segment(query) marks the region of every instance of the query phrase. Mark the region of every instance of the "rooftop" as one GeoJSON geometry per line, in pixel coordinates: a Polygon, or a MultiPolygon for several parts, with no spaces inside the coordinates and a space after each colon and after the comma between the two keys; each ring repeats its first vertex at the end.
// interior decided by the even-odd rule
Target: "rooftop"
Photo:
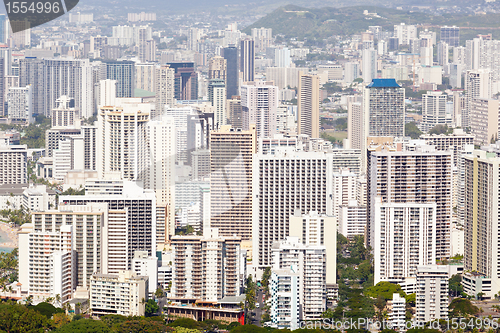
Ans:
{"type": "Polygon", "coordinates": [[[402,87],[398,85],[395,79],[391,78],[392,79],[373,79],[371,83],[366,87],[368,88],[400,88],[402,87]]]}

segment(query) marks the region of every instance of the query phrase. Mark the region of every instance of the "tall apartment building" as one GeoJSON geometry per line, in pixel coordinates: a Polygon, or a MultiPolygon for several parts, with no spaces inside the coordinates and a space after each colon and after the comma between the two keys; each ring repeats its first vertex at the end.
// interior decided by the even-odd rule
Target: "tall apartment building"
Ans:
{"type": "Polygon", "coordinates": [[[363,132],[364,118],[363,107],[361,102],[361,98],[354,97],[352,101],[348,101],[348,120],[347,118],[348,125],[347,130],[348,134],[348,138],[352,149],[362,149],[366,146],[366,142],[363,141],[363,137],[364,131],[363,132]]]}
{"type": "Polygon", "coordinates": [[[56,106],[57,99],[64,95],[74,99],[75,104],[79,117],[88,118],[94,114],[93,87],[92,76],[92,68],[88,59],[80,60],[54,59],[45,59],[43,66],[43,82],[45,89],[43,92],[44,99],[43,104],[43,114],[49,116],[51,112],[56,106]]]}
{"type": "Polygon", "coordinates": [[[81,126],[81,131],[83,135],[84,139],[84,170],[96,170],[96,166],[97,160],[96,162],[97,138],[97,126],[81,126]]]}
{"type": "MultiPolygon", "coordinates": [[[[94,272],[108,273],[108,243],[107,238],[109,230],[107,226],[108,216],[108,208],[107,204],[97,203],[92,203],[82,206],[60,205],[58,210],[46,210],[32,213],[32,220],[33,232],[48,233],[56,233],[61,231],[64,226],[72,226],[72,250],[75,251],[75,264],[74,268],[75,276],[75,287],[83,287],[88,291],[90,284],[90,278],[94,272]]],[[[24,265],[29,262],[19,262],[24,265]]]]}
{"type": "Polygon", "coordinates": [[[240,45],[240,65],[239,69],[241,74],[242,82],[249,82],[254,81],[255,71],[255,44],[254,40],[250,39],[244,39],[246,40],[241,40],[240,45]]]}
{"type": "Polygon", "coordinates": [[[497,100],[486,98],[476,98],[471,101],[470,114],[470,125],[471,133],[474,137],[474,144],[480,146],[495,142],[498,140],[499,120],[499,101],[497,100]]]}
{"type": "Polygon", "coordinates": [[[430,265],[426,266],[417,266],[416,311],[416,321],[421,324],[431,322],[429,321],[440,319],[448,319],[449,292],[448,287],[448,270],[447,266],[441,265],[430,265]]]}
{"type": "Polygon", "coordinates": [[[146,171],[148,179],[145,183],[146,187],[155,191],[157,206],[165,207],[166,211],[165,230],[165,238],[168,239],[175,234],[175,168],[176,140],[174,119],[168,116],[164,116],[158,120],[149,121],[147,125],[149,154],[151,161],[148,172],[146,171]]]}
{"type": "Polygon", "coordinates": [[[252,210],[253,204],[252,187],[253,171],[252,166],[253,156],[257,151],[257,139],[255,127],[251,127],[247,132],[225,125],[218,131],[210,131],[210,163],[211,167],[210,188],[211,193],[210,206],[211,215],[210,224],[212,228],[218,228],[222,237],[237,235],[244,240],[252,239],[252,210]]]}
{"type": "Polygon", "coordinates": [[[147,172],[150,167],[150,162],[147,147],[147,124],[150,119],[150,115],[148,111],[143,111],[132,106],[124,105],[123,107],[105,106],[101,107],[98,112],[97,163],[97,169],[99,178],[103,178],[106,173],[113,172],[119,172],[123,179],[132,180],[141,180],[147,178],[147,172]]]}
{"type": "Polygon", "coordinates": [[[382,136],[403,137],[405,124],[405,93],[403,88],[398,85],[394,79],[374,79],[364,90],[363,103],[364,109],[365,129],[365,141],[368,136],[382,136]]]}
{"type": "Polygon", "coordinates": [[[157,65],[153,63],[135,63],[135,71],[136,69],[135,77],[136,81],[135,86],[138,90],[139,89],[145,90],[151,92],[156,92],[155,83],[156,79],[157,65]]]}
{"type": "Polygon", "coordinates": [[[241,95],[242,119],[242,125],[244,130],[248,130],[251,124],[256,124],[257,138],[262,138],[273,137],[276,131],[277,124],[276,115],[277,117],[278,97],[278,89],[272,82],[258,81],[253,82],[248,82],[240,87],[241,95]]]}
{"type": "Polygon", "coordinates": [[[383,281],[397,282],[409,277],[416,277],[416,266],[435,264],[436,254],[436,203],[414,203],[410,202],[400,203],[382,203],[382,199],[379,197],[375,199],[374,216],[375,222],[373,226],[376,231],[373,248],[374,254],[374,284],[383,281]]]}
{"type": "Polygon", "coordinates": [[[38,114],[42,114],[46,116],[50,115],[49,110],[46,111],[44,107],[45,89],[46,86],[44,82],[44,60],[31,57],[27,57],[19,60],[19,87],[25,87],[29,85],[32,87],[33,113],[38,114]]]}
{"type": "Polygon", "coordinates": [[[460,153],[466,145],[472,145],[474,140],[474,135],[465,133],[462,129],[454,129],[452,134],[447,135],[443,134],[438,135],[434,134],[430,135],[426,134],[421,135],[420,139],[424,140],[427,145],[435,146],[437,151],[449,151],[451,148],[453,151],[453,164],[457,165],[460,153]]]}
{"type": "Polygon", "coordinates": [[[451,118],[447,119],[446,110],[447,95],[445,95],[439,91],[428,91],[427,93],[422,95],[422,113],[423,117],[421,127],[422,131],[427,132],[437,125],[451,125],[451,118]]]}
{"type": "Polygon", "coordinates": [[[226,88],[224,79],[220,79],[216,78],[209,81],[208,88],[208,97],[211,104],[213,108],[214,114],[214,124],[215,128],[220,128],[220,126],[226,125],[228,116],[226,110],[226,88]]]}
{"type": "Polygon", "coordinates": [[[299,276],[299,304],[301,305],[299,318],[303,320],[319,320],[322,314],[326,309],[326,254],[325,247],[320,245],[304,245],[295,237],[288,237],[273,244],[272,251],[272,269],[275,270],[289,268],[296,271],[299,276]]]}
{"type": "MultiPolygon", "coordinates": [[[[464,246],[465,250],[464,257],[465,264],[464,269],[475,273],[479,277],[491,279],[489,291],[484,291],[486,297],[493,297],[495,292],[500,288],[500,263],[499,244],[497,240],[499,224],[498,216],[500,212],[500,192],[499,188],[500,160],[495,153],[475,150],[472,155],[464,156],[465,168],[465,242],[464,246]]],[[[475,292],[483,292],[481,289],[475,292]]]]}
{"type": "Polygon", "coordinates": [[[142,300],[147,302],[148,296],[149,278],[146,276],[137,276],[131,271],[122,271],[116,274],[106,274],[96,273],[91,277],[90,298],[90,310],[93,315],[98,316],[111,314],[127,316],[144,316],[145,312],[145,304],[142,300]]]}
{"type": "Polygon", "coordinates": [[[227,76],[227,60],[220,56],[214,56],[209,60],[208,79],[222,79],[226,84],[227,76]]]}
{"type": "Polygon", "coordinates": [[[175,93],[175,70],[167,65],[163,65],[155,68],[154,83],[154,88],[156,99],[156,103],[155,107],[156,117],[152,117],[152,119],[159,117],[164,113],[165,105],[172,107],[174,106],[175,101],[174,97],[175,93]]]}
{"type": "Polygon", "coordinates": [[[79,116],[75,107],[75,103],[74,99],[67,96],[63,95],[56,100],[56,108],[52,109],[51,116],[52,127],[70,127],[75,125],[75,121],[79,118],[79,116]]]}
{"type": "Polygon", "coordinates": [[[326,285],[332,285],[336,283],[336,271],[337,265],[336,261],[337,255],[337,243],[336,239],[337,229],[337,217],[325,214],[319,214],[316,212],[310,212],[307,214],[301,214],[298,209],[295,214],[290,217],[289,233],[291,237],[297,237],[301,243],[307,246],[311,245],[316,246],[324,246],[326,253],[326,285]]]}
{"type": "Polygon", "coordinates": [[[228,119],[228,124],[229,124],[234,128],[243,128],[242,115],[243,111],[242,109],[241,100],[240,96],[232,96],[235,98],[229,99],[228,97],[227,102],[227,107],[226,107],[228,119]]]}
{"type": "Polygon", "coordinates": [[[46,131],[45,136],[45,141],[46,157],[53,157],[53,151],[59,148],[59,143],[67,137],[76,137],[81,135],[81,130],[73,128],[54,128],[46,131]]]}
{"type": "Polygon", "coordinates": [[[375,226],[376,214],[375,208],[377,197],[381,197],[381,203],[391,204],[414,203],[422,204],[436,202],[436,259],[450,257],[450,240],[452,188],[452,157],[450,152],[436,151],[433,147],[421,146],[416,151],[408,152],[395,151],[391,148],[384,151],[372,151],[369,146],[367,181],[367,219],[368,223],[366,236],[368,245],[375,249],[375,242],[377,230],[375,226]]]}
{"type": "Polygon", "coordinates": [[[109,60],[104,62],[106,67],[106,79],[114,80],[117,82],[116,87],[116,97],[122,98],[123,97],[135,97],[134,92],[136,80],[135,77],[135,62],[131,61],[123,60],[109,60]]]}
{"type": "Polygon", "coordinates": [[[270,311],[270,315],[272,323],[276,324],[279,329],[287,329],[294,330],[299,328],[299,322],[301,314],[299,301],[300,297],[300,291],[299,286],[301,282],[299,274],[294,267],[290,268],[272,270],[271,274],[270,285],[271,302],[270,311]]]}
{"type": "Polygon", "coordinates": [[[227,67],[226,77],[227,97],[229,99],[233,97],[238,95],[239,76],[238,65],[238,49],[234,46],[229,46],[229,47],[222,49],[222,55],[226,61],[227,67]]]}
{"type": "Polygon", "coordinates": [[[319,104],[320,100],[319,93],[319,77],[315,75],[300,75],[299,80],[298,96],[297,100],[298,106],[298,134],[305,134],[312,138],[319,138],[319,104]]]}
{"type": "Polygon", "coordinates": [[[362,76],[364,84],[370,84],[377,76],[377,51],[372,47],[365,47],[362,51],[362,76]]]}
{"type": "Polygon", "coordinates": [[[11,145],[9,146],[0,146],[0,170],[3,170],[0,174],[0,185],[5,184],[22,184],[27,183],[28,179],[27,170],[27,145],[11,145]]]}
{"type": "Polygon", "coordinates": [[[20,279],[23,283],[22,288],[27,288],[28,294],[34,297],[35,300],[43,300],[48,297],[54,297],[58,294],[61,298],[61,302],[65,303],[72,298],[72,293],[75,287],[74,282],[75,256],[74,256],[72,236],[73,231],[71,226],[67,225],[61,226],[57,232],[49,232],[33,231],[33,224],[24,224],[19,235],[19,258],[22,259],[19,269],[19,273],[20,279]]]}
{"type": "Polygon", "coordinates": [[[349,239],[352,239],[356,236],[360,235],[364,235],[367,223],[367,218],[366,205],[358,204],[358,201],[354,200],[349,201],[347,205],[343,205],[339,207],[338,220],[338,232],[340,233],[349,239]]]}
{"type": "Polygon", "coordinates": [[[479,69],[477,70],[467,70],[465,77],[466,103],[466,114],[465,118],[462,114],[462,127],[467,128],[471,126],[471,122],[470,115],[472,108],[472,101],[477,98],[483,98],[487,99],[491,98],[492,94],[492,72],[487,69],[479,69]]]}
{"type": "Polygon", "coordinates": [[[252,28],[251,34],[252,38],[255,42],[255,48],[260,51],[264,51],[269,47],[272,45],[273,38],[272,37],[272,29],[270,28],[266,28],[260,27],[262,28],[252,28]]]}
{"type": "Polygon", "coordinates": [[[193,62],[177,62],[175,63],[168,63],[168,65],[175,70],[174,78],[174,98],[178,100],[198,100],[198,74],[195,70],[193,62]]]}
{"type": "Polygon", "coordinates": [[[333,213],[335,216],[339,216],[339,207],[343,205],[347,205],[351,201],[356,199],[356,184],[358,176],[347,168],[343,168],[337,172],[333,173],[333,213]]]}
{"type": "Polygon", "coordinates": [[[450,27],[448,26],[444,26],[440,28],[440,40],[446,43],[451,47],[456,47],[460,46],[460,28],[455,26],[450,27]]]}
{"type": "Polygon", "coordinates": [[[198,300],[214,302],[228,296],[239,296],[241,292],[240,288],[239,273],[241,263],[240,248],[241,237],[220,237],[216,228],[207,228],[202,236],[172,236],[172,247],[173,261],[171,299],[176,300],[198,300]]]}
{"type": "Polygon", "coordinates": [[[254,157],[253,166],[253,232],[253,264],[257,267],[271,266],[271,249],[274,242],[285,239],[289,235],[290,223],[290,218],[298,209],[303,215],[315,210],[320,214],[333,215],[333,201],[332,166],[333,158],[332,154],[320,152],[303,152],[285,149],[279,150],[274,154],[258,154],[254,157]]]}
{"type": "Polygon", "coordinates": [[[59,203],[66,205],[85,205],[96,202],[108,204],[108,272],[114,274],[121,270],[130,269],[131,261],[135,251],[147,251],[150,256],[156,251],[156,200],[154,192],[150,190],[145,190],[133,182],[122,180],[109,178],[89,180],[86,183],[86,196],[59,196],[59,203]]]}
{"type": "Polygon", "coordinates": [[[446,42],[440,41],[437,46],[437,61],[438,65],[443,66],[447,66],[449,62],[449,46],[446,42]]]}
{"type": "Polygon", "coordinates": [[[399,44],[400,45],[408,45],[410,44],[410,40],[413,39],[417,38],[417,27],[414,25],[407,25],[404,23],[399,24],[401,25],[394,25],[394,36],[398,38],[399,44]]]}
{"type": "Polygon", "coordinates": [[[22,121],[30,124],[34,121],[33,114],[33,89],[31,85],[23,87],[10,87],[7,92],[7,96],[8,114],[9,119],[16,121],[22,121]]]}

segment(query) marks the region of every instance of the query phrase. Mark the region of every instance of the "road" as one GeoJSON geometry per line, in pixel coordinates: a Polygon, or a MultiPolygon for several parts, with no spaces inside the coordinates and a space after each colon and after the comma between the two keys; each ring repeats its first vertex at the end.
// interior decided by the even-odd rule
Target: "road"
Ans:
{"type": "Polygon", "coordinates": [[[257,303],[259,304],[259,308],[257,308],[252,312],[255,312],[255,316],[253,317],[252,324],[256,325],[260,327],[261,327],[261,319],[263,311],[262,309],[263,305],[263,292],[259,289],[258,288],[256,304],[257,303]]]}

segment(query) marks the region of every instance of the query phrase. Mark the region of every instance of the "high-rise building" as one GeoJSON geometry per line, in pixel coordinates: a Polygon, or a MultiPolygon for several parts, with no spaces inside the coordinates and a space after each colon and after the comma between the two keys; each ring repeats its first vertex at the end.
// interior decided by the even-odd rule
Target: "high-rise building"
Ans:
{"type": "Polygon", "coordinates": [[[338,222],[338,232],[340,233],[349,239],[352,239],[356,236],[360,236],[365,234],[365,231],[367,222],[366,205],[362,205],[358,204],[358,201],[354,200],[347,204],[339,207],[338,222]]]}
{"type": "Polygon", "coordinates": [[[157,65],[153,63],[136,63],[135,66],[136,72],[135,76],[136,80],[135,88],[145,90],[151,92],[156,92],[155,83],[156,77],[157,65]]]}
{"type": "Polygon", "coordinates": [[[365,124],[364,129],[365,133],[365,141],[368,136],[379,136],[404,137],[405,117],[405,93],[404,88],[400,87],[394,79],[375,79],[364,89],[364,112],[365,124]]]}
{"type": "Polygon", "coordinates": [[[174,95],[175,99],[180,100],[198,100],[198,75],[194,68],[194,62],[183,62],[181,63],[168,63],[168,65],[175,70],[174,91],[174,95]]]}
{"type": "Polygon", "coordinates": [[[148,298],[149,278],[146,276],[136,276],[132,271],[128,270],[119,272],[115,274],[106,274],[94,273],[91,279],[90,298],[89,307],[93,314],[99,316],[110,314],[128,316],[144,316],[146,304],[148,298]]]}
{"type": "Polygon", "coordinates": [[[242,120],[242,127],[244,130],[248,130],[252,124],[256,125],[257,135],[258,138],[262,138],[273,137],[276,132],[277,123],[276,119],[278,103],[278,88],[271,83],[273,82],[257,81],[255,82],[248,82],[240,87],[241,94],[242,120]]]}
{"type": "Polygon", "coordinates": [[[149,188],[155,191],[156,195],[156,202],[158,206],[165,207],[165,239],[168,239],[175,234],[175,158],[176,148],[175,140],[176,140],[174,119],[168,116],[164,116],[157,120],[149,121],[147,125],[149,155],[151,159],[148,174],[148,179],[144,184],[149,188]]]}
{"type": "Polygon", "coordinates": [[[496,142],[498,139],[498,134],[499,126],[498,122],[499,116],[499,101],[497,100],[485,98],[476,98],[471,101],[470,116],[470,124],[471,134],[474,135],[474,144],[481,146],[496,142]]]}
{"type": "Polygon", "coordinates": [[[425,266],[417,266],[416,293],[416,321],[420,324],[428,323],[434,320],[443,319],[448,319],[449,292],[448,287],[449,282],[448,269],[446,265],[429,265],[425,266]]]}
{"type": "Polygon", "coordinates": [[[394,37],[397,37],[399,41],[399,45],[408,45],[410,44],[410,40],[414,38],[417,38],[417,27],[414,25],[406,25],[403,23],[399,24],[401,25],[394,25],[394,37]]]}
{"type": "Polygon", "coordinates": [[[371,81],[377,77],[377,51],[373,48],[367,48],[363,49],[362,54],[362,76],[364,84],[370,84],[371,81]]]}
{"type": "Polygon", "coordinates": [[[237,296],[241,294],[239,273],[241,264],[240,248],[241,238],[234,236],[220,236],[216,228],[207,228],[202,236],[172,236],[172,246],[173,262],[171,294],[170,298],[176,300],[189,300],[194,299],[215,302],[225,297],[237,296]]]}
{"type": "Polygon", "coordinates": [[[241,40],[240,49],[240,67],[241,77],[243,82],[249,82],[254,81],[255,71],[255,44],[254,40],[250,39],[241,40]]]}
{"type": "Polygon", "coordinates": [[[7,40],[7,18],[5,14],[1,14],[0,17],[0,42],[1,44],[5,44],[7,40]]]}
{"type": "Polygon", "coordinates": [[[436,259],[450,257],[450,234],[452,191],[452,157],[450,152],[438,151],[429,146],[420,146],[414,151],[408,152],[397,151],[394,145],[384,151],[372,151],[373,147],[368,147],[367,194],[367,219],[368,223],[366,235],[368,245],[375,249],[376,234],[381,230],[375,227],[376,216],[375,207],[377,201],[377,197],[381,197],[381,204],[423,203],[436,203],[436,259]]]}
{"type": "Polygon", "coordinates": [[[299,282],[299,294],[300,314],[299,318],[303,320],[319,320],[326,307],[326,251],[324,246],[320,245],[304,245],[295,237],[288,237],[273,244],[272,251],[272,269],[275,270],[289,268],[296,271],[302,279],[299,282]]]}
{"type": "Polygon", "coordinates": [[[116,98],[117,80],[106,79],[104,80],[100,80],[98,84],[97,105],[98,108],[102,106],[112,106],[116,104],[116,98]]]}
{"type": "Polygon", "coordinates": [[[431,146],[435,146],[437,151],[449,151],[451,148],[453,151],[453,163],[455,166],[458,165],[458,160],[460,157],[460,153],[466,145],[472,145],[474,140],[474,135],[465,133],[463,129],[454,129],[452,134],[447,135],[443,134],[438,135],[434,134],[433,135],[425,134],[421,135],[419,139],[425,140],[426,144],[431,146]]]}
{"type": "Polygon", "coordinates": [[[96,170],[97,159],[96,155],[97,147],[97,126],[81,126],[81,131],[83,135],[84,139],[84,170],[96,170]]]}
{"type": "Polygon", "coordinates": [[[230,46],[222,50],[222,55],[226,61],[227,67],[226,83],[227,89],[227,98],[230,99],[234,96],[238,95],[239,74],[238,67],[238,49],[234,46],[230,46]]]}
{"type": "Polygon", "coordinates": [[[319,104],[320,100],[319,93],[319,77],[315,75],[300,75],[299,81],[298,96],[297,102],[298,104],[298,134],[305,134],[312,138],[319,138],[319,104]]]}
{"type": "Polygon", "coordinates": [[[434,57],[433,52],[433,39],[431,34],[425,33],[421,33],[420,40],[420,64],[423,66],[432,66],[433,64],[434,57]]]}
{"type": "Polygon", "coordinates": [[[68,195],[58,197],[61,205],[85,205],[96,202],[108,204],[108,220],[107,224],[108,232],[107,240],[108,246],[108,272],[116,275],[119,271],[130,269],[134,251],[148,251],[148,255],[153,255],[156,250],[156,200],[154,192],[150,190],[145,190],[133,182],[108,177],[104,179],[94,179],[86,181],[86,195],[72,196],[68,195]]]}
{"type": "Polygon", "coordinates": [[[449,61],[449,45],[442,41],[437,45],[437,61],[438,65],[443,66],[444,66],[448,65],[449,61]]]}
{"type": "Polygon", "coordinates": [[[374,285],[381,281],[399,282],[408,277],[415,277],[417,265],[424,265],[435,264],[436,254],[436,203],[416,203],[412,202],[390,203],[382,203],[382,198],[375,198],[374,217],[375,240],[373,245],[374,257],[374,285]]]}
{"type": "Polygon", "coordinates": [[[422,113],[423,117],[421,127],[422,131],[427,132],[431,130],[434,126],[441,125],[451,125],[451,118],[447,118],[446,109],[447,95],[445,95],[439,91],[428,91],[427,93],[422,95],[422,113]]]}
{"type": "Polygon", "coordinates": [[[344,77],[344,82],[349,83],[351,83],[360,76],[359,71],[360,73],[359,67],[359,63],[355,62],[347,62],[346,64],[345,62],[344,77]]]}
{"type": "MultiPolygon", "coordinates": [[[[6,114],[5,106],[6,86],[6,81],[5,76],[7,75],[6,71],[6,67],[5,58],[0,58],[0,115],[5,116],[6,114]]],[[[11,66],[11,64],[7,64],[7,66],[11,66]]]]}
{"type": "Polygon", "coordinates": [[[136,81],[135,76],[135,62],[131,61],[121,60],[110,60],[104,62],[106,66],[106,79],[114,80],[117,82],[116,87],[116,97],[122,98],[123,97],[135,97],[135,85],[136,81]]]}
{"type": "Polygon", "coordinates": [[[449,46],[454,47],[458,47],[460,44],[460,28],[455,26],[450,27],[446,26],[442,26],[440,30],[440,40],[443,42],[447,43],[449,46]]]}
{"type": "Polygon", "coordinates": [[[234,98],[230,99],[228,97],[227,102],[227,107],[226,107],[228,118],[228,123],[234,128],[243,128],[242,115],[243,111],[242,109],[241,100],[240,96],[234,96],[234,98]]]}
{"type": "Polygon", "coordinates": [[[364,117],[362,101],[362,97],[360,95],[356,95],[348,98],[347,107],[348,105],[348,113],[347,126],[348,138],[352,149],[363,149],[366,145],[366,139],[364,139],[364,132],[363,127],[365,123],[364,121],[364,117]]]}
{"type": "Polygon", "coordinates": [[[356,186],[358,175],[346,168],[343,168],[337,172],[333,172],[333,214],[338,217],[339,213],[339,207],[346,205],[351,201],[356,199],[356,186]]]}
{"type": "Polygon", "coordinates": [[[208,98],[213,108],[214,114],[214,126],[216,129],[227,124],[226,101],[226,88],[224,79],[210,79],[208,87],[208,98]]]}
{"type": "Polygon", "coordinates": [[[299,286],[301,281],[299,273],[294,266],[289,268],[272,270],[271,272],[270,287],[271,301],[270,316],[272,323],[276,324],[278,329],[287,329],[294,330],[299,328],[299,322],[301,314],[300,307],[300,291],[299,286]]]}
{"type": "MultiPolygon", "coordinates": [[[[94,113],[93,89],[92,74],[92,68],[88,59],[80,60],[54,59],[44,60],[43,83],[45,88],[43,92],[44,100],[43,113],[48,117],[56,106],[56,100],[64,95],[75,100],[75,107],[80,118],[90,118],[94,113]]],[[[32,83],[27,81],[26,85],[32,83]]],[[[38,97],[34,95],[34,100],[38,97]]]]}
{"type": "Polygon", "coordinates": [[[264,51],[269,47],[272,45],[272,29],[270,28],[266,28],[260,27],[262,28],[252,28],[251,34],[252,38],[255,42],[255,48],[260,51],[264,51]]]}
{"type": "Polygon", "coordinates": [[[7,97],[8,113],[8,118],[14,120],[19,121],[19,120],[23,121],[27,123],[31,123],[34,121],[33,114],[32,91],[32,87],[33,86],[29,85],[24,87],[12,87],[8,89],[7,97]]]}
{"type": "Polygon", "coordinates": [[[0,177],[0,185],[5,184],[23,184],[27,182],[27,145],[12,145],[8,146],[0,146],[0,170],[2,170],[0,177]]]}
{"type": "Polygon", "coordinates": [[[221,79],[225,81],[226,84],[227,76],[227,60],[220,56],[213,56],[209,61],[208,79],[221,79]]]}
{"type": "Polygon", "coordinates": [[[464,269],[471,272],[476,272],[469,279],[476,279],[487,278],[489,283],[483,285],[482,290],[478,290],[477,285],[475,293],[484,292],[486,297],[493,298],[495,293],[500,287],[500,256],[499,251],[500,245],[497,240],[499,224],[498,216],[500,212],[500,192],[499,188],[500,160],[495,154],[484,151],[475,150],[472,155],[464,156],[465,168],[465,242],[464,246],[465,250],[464,257],[465,264],[464,269]]]}
{"type": "Polygon", "coordinates": [[[284,68],[290,67],[292,62],[291,63],[290,50],[286,47],[280,47],[275,49],[274,65],[275,67],[284,68]]]}
{"type": "Polygon", "coordinates": [[[271,249],[274,242],[285,239],[289,234],[290,217],[298,210],[304,215],[314,210],[320,214],[332,215],[333,210],[332,203],[333,190],[332,192],[333,155],[321,152],[302,152],[291,149],[278,150],[273,154],[258,154],[254,157],[253,168],[253,184],[252,188],[254,201],[253,206],[253,264],[257,267],[271,266],[271,249]]]}
{"type": "Polygon", "coordinates": [[[472,107],[472,101],[477,98],[484,98],[489,99],[492,95],[492,72],[487,69],[478,69],[480,70],[467,71],[465,78],[466,102],[467,117],[462,116],[462,127],[467,128],[471,126],[470,114],[472,107]]]}
{"type": "Polygon", "coordinates": [[[141,110],[131,106],[125,105],[122,107],[104,106],[99,109],[98,116],[97,157],[97,169],[99,178],[103,178],[107,172],[118,172],[124,180],[142,180],[147,178],[147,174],[150,167],[149,155],[147,148],[147,124],[150,119],[150,115],[148,111],[141,110]]]}
{"type": "Polygon", "coordinates": [[[257,150],[257,135],[254,125],[248,130],[234,129],[227,125],[222,127],[217,131],[211,131],[210,136],[211,165],[210,190],[210,209],[211,213],[210,224],[211,228],[218,228],[222,237],[237,235],[244,240],[252,239],[252,210],[253,206],[252,185],[253,173],[252,166],[253,156],[257,150]]]}
{"type": "Polygon", "coordinates": [[[155,108],[156,116],[151,118],[154,119],[157,117],[161,117],[164,111],[165,105],[171,106],[173,107],[175,102],[174,98],[175,92],[175,70],[167,65],[163,65],[155,68],[154,82],[155,82],[154,90],[156,94],[156,104],[155,108]]]}
{"type": "Polygon", "coordinates": [[[78,119],[78,115],[76,114],[75,103],[74,99],[67,96],[63,95],[56,100],[56,107],[52,110],[51,115],[52,127],[70,127],[75,125],[75,120],[78,119]]]}
{"type": "Polygon", "coordinates": [[[337,218],[334,216],[323,214],[319,214],[316,212],[310,212],[307,214],[301,214],[299,210],[292,216],[290,216],[290,223],[289,228],[291,237],[297,237],[302,244],[307,245],[324,246],[326,253],[326,270],[325,272],[327,285],[332,285],[336,283],[336,270],[337,264],[336,260],[337,254],[337,243],[336,239],[337,229],[337,218]]]}

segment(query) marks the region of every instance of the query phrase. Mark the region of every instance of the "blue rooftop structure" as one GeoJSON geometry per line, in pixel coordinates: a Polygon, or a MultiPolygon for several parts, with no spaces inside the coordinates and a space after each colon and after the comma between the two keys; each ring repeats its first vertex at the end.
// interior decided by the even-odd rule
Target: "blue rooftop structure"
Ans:
{"type": "Polygon", "coordinates": [[[366,87],[368,88],[401,88],[401,86],[399,86],[394,78],[389,78],[391,79],[373,79],[371,83],[366,87]]]}

